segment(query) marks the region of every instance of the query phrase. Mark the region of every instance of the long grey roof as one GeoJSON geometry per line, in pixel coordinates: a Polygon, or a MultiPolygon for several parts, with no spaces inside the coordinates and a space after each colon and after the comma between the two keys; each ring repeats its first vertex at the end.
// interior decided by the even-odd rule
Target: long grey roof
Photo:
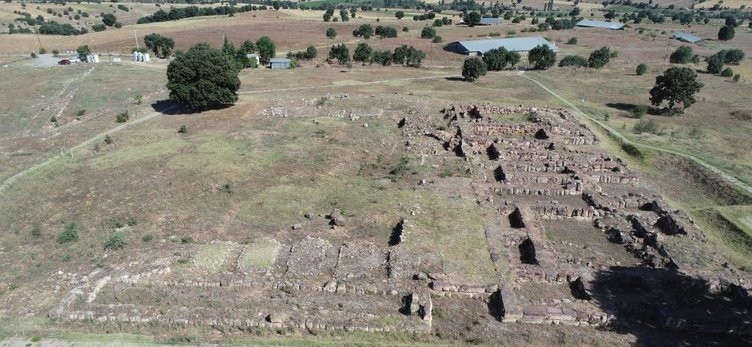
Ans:
{"type": "Polygon", "coordinates": [[[480,40],[458,41],[455,43],[462,45],[467,52],[477,52],[484,53],[490,50],[503,47],[509,51],[526,52],[539,45],[546,45],[554,51],[558,51],[558,48],[552,43],[541,37],[521,37],[517,38],[491,39],[480,40]]]}
{"type": "Polygon", "coordinates": [[[575,25],[582,27],[593,27],[610,29],[614,30],[618,30],[623,28],[625,24],[619,23],[615,23],[603,21],[586,19],[584,19],[579,22],[575,25]]]}
{"type": "Polygon", "coordinates": [[[501,24],[502,22],[502,20],[498,18],[488,17],[484,17],[486,18],[481,18],[480,23],[482,25],[494,25],[501,24]]]}
{"type": "Polygon", "coordinates": [[[702,40],[701,38],[695,35],[689,33],[677,31],[671,33],[673,38],[687,42],[693,43],[698,42],[702,40]]]}
{"type": "Polygon", "coordinates": [[[291,61],[290,59],[282,58],[272,58],[268,61],[270,61],[270,63],[290,63],[291,61]]]}

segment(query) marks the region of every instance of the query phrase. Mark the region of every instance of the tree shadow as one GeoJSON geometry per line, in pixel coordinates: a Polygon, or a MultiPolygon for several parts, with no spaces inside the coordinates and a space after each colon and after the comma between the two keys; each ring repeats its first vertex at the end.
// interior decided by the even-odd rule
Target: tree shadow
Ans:
{"type": "Polygon", "coordinates": [[[451,76],[449,77],[445,77],[445,80],[450,81],[466,81],[464,77],[456,76],[451,76]]]}
{"type": "Polygon", "coordinates": [[[743,287],[721,280],[710,280],[689,276],[673,270],[646,268],[613,267],[607,270],[599,271],[590,283],[590,289],[593,300],[600,308],[613,317],[606,328],[621,333],[627,333],[637,336],[637,346],[752,346],[752,299],[743,287]]]}
{"type": "Polygon", "coordinates": [[[618,102],[614,103],[606,103],[606,106],[612,108],[622,111],[629,112],[630,112],[638,105],[631,103],[627,103],[618,102]]]}
{"type": "Polygon", "coordinates": [[[151,104],[152,109],[157,112],[167,115],[180,115],[195,114],[200,113],[205,111],[216,110],[227,108],[233,105],[217,105],[209,107],[201,108],[189,108],[182,105],[174,101],[169,99],[157,101],[151,104]]]}

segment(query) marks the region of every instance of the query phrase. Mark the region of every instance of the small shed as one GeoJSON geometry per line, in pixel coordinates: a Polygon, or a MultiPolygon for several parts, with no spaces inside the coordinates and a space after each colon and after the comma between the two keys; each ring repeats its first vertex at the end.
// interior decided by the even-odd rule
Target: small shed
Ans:
{"type": "Polygon", "coordinates": [[[677,31],[673,31],[675,32],[672,32],[672,38],[676,39],[677,40],[689,43],[696,43],[702,40],[701,38],[695,35],[689,33],[677,31]]]}
{"type": "Polygon", "coordinates": [[[484,18],[481,18],[479,25],[497,25],[502,24],[502,20],[498,18],[488,17],[484,18]]]}
{"type": "Polygon", "coordinates": [[[246,58],[250,61],[256,60],[255,61],[257,66],[260,65],[260,59],[258,54],[246,54],[246,58]]]}
{"type": "Polygon", "coordinates": [[[615,23],[603,21],[586,19],[583,19],[575,25],[581,27],[585,27],[602,28],[614,30],[624,30],[624,24],[620,23],[615,23]]]}
{"type": "Polygon", "coordinates": [[[291,61],[290,59],[280,58],[272,58],[274,59],[270,59],[270,68],[273,69],[290,69],[291,67],[291,61]]]}

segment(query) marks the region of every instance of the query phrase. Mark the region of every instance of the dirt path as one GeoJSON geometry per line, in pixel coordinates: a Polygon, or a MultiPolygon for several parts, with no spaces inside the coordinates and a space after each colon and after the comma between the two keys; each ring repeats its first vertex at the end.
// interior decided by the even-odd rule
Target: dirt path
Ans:
{"type": "Polygon", "coordinates": [[[624,143],[630,144],[634,146],[641,147],[660,152],[674,155],[691,160],[697,163],[726,180],[747,193],[752,194],[752,186],[745,183],[726,173],[720,169],[707,163],[693,155],[674,150],[657,147],[633,141],[629,139],[621,133],[610,126],[579,109],[576,105],[558,94],[538,81],[520,71],[518,75],[534,83],[546,91],[553,96],[560,100],[574,110],[580,115],[599,126],[611,134],[624,143]]]}

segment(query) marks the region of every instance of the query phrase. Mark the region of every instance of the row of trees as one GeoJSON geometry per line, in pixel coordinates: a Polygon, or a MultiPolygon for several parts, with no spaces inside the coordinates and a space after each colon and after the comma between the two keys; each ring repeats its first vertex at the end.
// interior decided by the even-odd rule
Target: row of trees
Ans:
{"type": "Polygon", "coordinates": [[[362,63],[362,65],[376,63],[385,66],[396,64],[411,67],[420,67],[423,60],[426,56],[424,52],[411,46],[403,45],[397,47],[392,51],[386,50],[376,51],[366,43],[361,42],[356,47],[351,58],[348,47],[344,44],[339,44],[331,47],[328,56],[327,61],[331,63],[336,60],[340,65],[350,63],[350,60],[362,63]]]}
{"type": "Polygon", "coordinates": [[[569,55],[560,60],[559,67],[588,67],[598,69],[603,67],[610,62],[610,59],[616,57],[618,52],[605,46],[591,53],[588,59],[577,55],[569,55]]]}
{"type": "Polygon", "coordinates": [[[267,6],[245,5],[240,7],[230,6],[208,7],[203,7],[191,6],[179,8],[172,8],[167,12],[161,9],[151,15],[139,18],[137,24],[171,21],[200,16],[228,15],[259,10],[267,10],[267,6]]]}

